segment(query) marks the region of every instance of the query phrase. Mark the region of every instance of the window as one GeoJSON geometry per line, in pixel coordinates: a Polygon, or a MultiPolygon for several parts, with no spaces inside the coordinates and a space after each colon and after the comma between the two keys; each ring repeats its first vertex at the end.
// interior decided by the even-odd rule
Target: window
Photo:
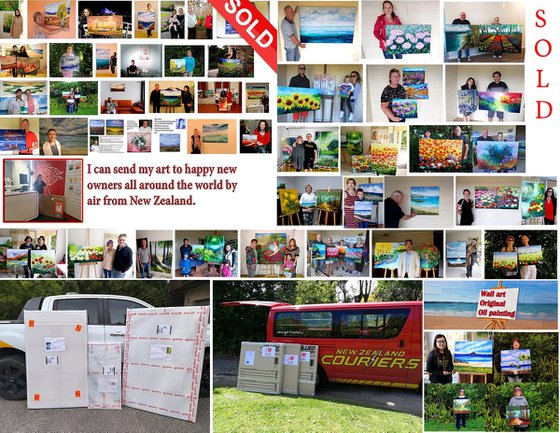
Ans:
{"type": "Polygon", "coordinates": [[[53,310],[66,311],[70,310],[74,311],[87,310],[88,324],[91,325],[96,325],[100,324],[98,315],[99,305],[98,299],[92,298],[77,298],[73,299],[63,299],[54,301],[53,310]]]}
{"type": "Polygon", "coordinates": [[[107,301],[108,305],[109,316],[108,319],[108,324],[113,325],[126,325],[126,319],[127,309],[131,309],[146,308],[145,306],[133,301],[128,300],[114,299],[110,299],[107,301]]]}
{"type": "Polygon", "coordinates": [[[410,311],[406,309],[392,310],[360,311],[340,312],[340,338],[384,339],[389,339],[397,337],[401,332],[407,320],[410,311]]]}
{"type": "Polygon", "coordinates": [[[327,338],[332,337],[332,312],[319,311],[317,312],[294,312],[276,313],[274,320],[274,335],[278,337],[316,338],[327,338]]]}

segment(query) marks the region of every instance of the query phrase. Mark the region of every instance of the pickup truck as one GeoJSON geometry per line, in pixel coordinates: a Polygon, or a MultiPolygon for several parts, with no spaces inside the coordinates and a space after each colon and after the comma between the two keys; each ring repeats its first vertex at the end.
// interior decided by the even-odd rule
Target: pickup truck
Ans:
{"type": "MultiPolygon", "coordinates": [[[[150,304],[132,297],[112,295],[100,295],[66,294],[66,295],[32,298],[26,302],[17,320],[5,322],[0,322],[0,397],[10,400],[22,400],[26,398],[25,334],[24,329],[24,311],[87,310],[88,322],[88,341],[111,343],[119,342],[124,344],[125,328],[127,309],[152,308],[150,304]]],[[[209,358],[210,360],[208,332],[205,342],[205,353],[201,391],[201,395],[208,394],[210,385],[209,358]]]]}

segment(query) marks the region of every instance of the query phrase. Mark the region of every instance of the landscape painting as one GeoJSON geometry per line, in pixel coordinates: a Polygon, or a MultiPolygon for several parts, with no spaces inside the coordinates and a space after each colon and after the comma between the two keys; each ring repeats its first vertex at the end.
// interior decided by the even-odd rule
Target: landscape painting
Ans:
{"type": "Polygon", "coordinates": [[[311,259],[314,260],[325,260],[326,258],[326,245],[324,244],[313,243],[311,246],[311,259]]]}
{"type": "Polygon", "coordinates": [[[155,12],[143,11],[139,11],[141,12],[137,12],[138,30],[155,30],[155,12]]]}
{"type": "Polygon", "coordinates": [[[544,209],[545,187],[544,182],[521,181],[521,199],[522,217],[523,219],[544,217],[544,209]]]}
{"type": "Polygon", "coordinates": [[[255,233],[255,238],[257,241],[257,264],[280,264],[283,260],[283,256],[287,243],[287,233],[255,233]]]}
{"type": "Polygon", "coordinates": [[[373,143],[370,145],[371,161],[371,170],[379,175],[396,175],[399,151],[399,144],[383,144],[373,143]]]}
{"type": "Polygon", "coordinates": [[[431,25],[386,25],[386,49],[389,54],[423,54],[430,53],[431,39],[431,25]]]}
{"type": "Polygon", "coordinates": [[[122,119],[107,119],[106,122],[106,131],[107,135],[124,135],[124,120],[122,119]]]}
{"type": "Polygon", "coordinates": [[[161,101],[161,106],[166,107],[181,107],[181,91],[174,89],[166,89],[161,91],[161,96],[160,103],[161,101]]]}
{"type": "Polygon", "coordinates": [[[517,272],[518,268],[518,259],[517,252],[513,251],[514,252],[493,252],[493,268],[496,270],[506,272],[517,272]]]}
{"type": "Polygon", "coordinates": [[[349,155],[361,155],[363,152],[363,137],[362,132],[358,131],[346,131],[346,149],[349,155]]]}
{"type": "Polygon", "coordinates": [[[423,84],[425,83],[425,76],[426,72],[425,68],[402,68],[402,75],[401,82],[403,86],[423,84]]]}
{"type": "Polygon", "coordinates": [[[522,53],[522,26],[517,24],[492,24],[486,25],[482,24],[478,26],[479,32],[479,51],[484,52],[517,53],[522,53]]]}
{"type": "Polygon", "coordinates": [[[523,374],[531,374],[531,353],[530,349],[518,349],[516,350],[500,350],[500,367],[502,374],[514,375],[523,374]]]}
{"type": "Polygon", "coordinates": [[[372,217],[373,207],[373,202],[364,200],[360,201],[355,201],[354,206],[354,217],[360,220],[367,221],[371,221],[372,217]]]}
{"type": "Polygon", "coordinates": [[[27,266],[28,262],[29,254],[30,250],[26,249],[10,249],[10,248],[6,250],[6,259],[7,267],[23,266],[27,266]]]}
{"type": "Polygon", "coordinates": [[[471,404],[470,399],[464,398],[460,398],[456,399],[453,399],[453,412],[455,415],[460,414],[469,414],[471,411],[471,404]]]}
{"type": "Polygon", "coordinates": [[[376,242],[374,248],[374,268],[379,269],[398,269],[398,263],[399,257],[405,250],[405,246],[404,242],[399,243],[389,242],[376,242]]]}
{"type": "Polygon", "coordinates": [[[100,48],[96,48],[96,70],[101,71],[110,69],[110,63],[111,51],[110,49],[100,48]]]}
{"type": "Polygon", "coordinates": [[[352,169],[353,173],[373,173],[372,162],[372,155],[351,155],[352,165],[352,169]]]}
{"type": "Polygon", "coordinates": [[[463,146],[463,140],[435,139],[429,139],[421,138],[419,141],[419,169],[422,171],[447,171],[461,166],[461,162],[463,146]]]}
{"type": "Polygon", "coordinates": [[[181,138],[180,134],[176,134],[168,133],[170,134],[162,133],[159,134],[160,152],[180,152],[180,138],[181,138]]]}
{"type": "Polygon", "coordinates": [[[13,246],[13,242],[12,237],[6,236],[0,236],[0,247],[8,248],[12,248],[13,246]]]}
{"type": "Polygon", "coordinates": [[[124,37],[123,32],[123,15],[108,15],[106,16],[88,16],[87,18],[88,34],[99,37],[124,37]]]}
{"type": "Polygon", "coordinates": [[[211,236],[206,236],[204,244],[204,261],[208,263],[223,263],[224,258],[224,254],[225,240],[224,236],[217,236],[213,235],[211,236]]]}
{"type": "Polygon", "coordinates": [[[182,74],[186,73],[186,58],[181,58],[179,59],[170,59],[170,72],[174,74],[182,74]]]}
{"type": "Polygon", "coordinates": [[[467,241],[456,241],[458,242],[446,241],[446,258],[448,266],[452,266],[464,267],[466,264],[466,259],[467,241]]]}
{"type": "Polygon", "coordinates": [[[0,129],[0,151],[5,152],[17,152],[22,151],[26,149],[26,135],[25,130],[21,129],[0,129]]]}
{"type": "Polygon", "coordinates": [[[373,203],[379,203],[383,201],[383,183],[374,183],[370,184],[358,184],[358,188],[361,188],[364,192],[364,199],[373,203]]]}
{"type": "Polygon", "coordinates": [[[517,210],[519,207],[519,187],[515,186],[507,187],[491,187],[475,186],[475,208],[480,209],[500,209],[517,210]]]}
{"type": "Polygon", "coordinates": [[[349,260],[356,262],[360,262],[362,259],[363,252],[363,248],[353,248],[349,247],[346,249],[345,256],[345,260],[349,260]]]}
{"type": "Polygon", "coordinates": [[[407,99],[429,99],[429,92],[427,82],[422,84],[410,84],[404,86],[406,93],[407,99]]]}
{"type": "Polygon", "coordinates": [[[321,103],[321,89],[306,88],[284,87],[280,86],[278,89],[277,115],[287,114],[306,111],[312,111],[320,109],[321,103]]]}
{"type": "Polygon", "coordinates": [[[229,125],[226,123],[214,123],[210,124],[204,124],[202,130],[203,134],[202,137],[202,143],[228,143],[228,133],[229,125]]]}
{"type": "Polygon", "coordinates": [[[171,278],[172,268],[172,261],[173,241],[169,240],[164,240],[160,241],[150,241],[149,246],[151,257],[151,271],[160,273],[167,277],[171,278]]]}
{"type": "Polygon", "coordinates": [[[332,170],[338,170],[339,154],[339,138],[338,129],[331,131],[315,131],[315,140],[318,150],[318,155],[314,166],[325,168],[332,170]]]}
{"type": "Polygon", "coordinates": [[[70,15],[71,11],[70,6],[70,1],[64,1],[66,2],[47,3],[44,7],[44,17],[43,24],[46,26],[50,26],[59,28],[68,29],[70,24],[70,15]]]}
{"type": "Polygon", "coordinates": [[[282,215],[291,215],[299,212],[300,208],[298,197],[298,193],[297,189],[282,189],[278,190],[282,215]]]}
{"type": "Polygon", "coordinates": [[[446,52],[453,52],[461,50],[465,48],[469,48],[474,46],[472,39],[473,33],[472,29],[470,25],[455,24],[446,24],[444,27],[445,34],[446,52]]]}
{"type": "Polygon", "coordinates": [[[90,135],[104,135],[105,133],[105,124],[103,119],[90,119],[89,122],[89,131],[90,135]]]}
{"type": "Polygon", "coordinates": [[[496,111],[515,113],[520,113],[523,93],[515,92],[502,93],[498,92],[483,92],[479,92],[479,110],[496,111]]]}
{"type": "Polygon", "coordinates": [[[418,118],[418,108],[416,100],[410,99],[393,99],[391,103],[391,109],[394,115],[399,118],[403,119],[412,118],[418,118]]]}
{"type": "Polygon", "coordinates": [[[517,167],[518,157],[518,142],[506,141],[478,141],[476,146],[477,156],[477,167],[482,170],[490,171],[505,170],[512,170],[517,167]]]}
{"type": "Polygon", "coordinates": [[[411,186],[410,191],[410,201],[411,211],[419,215],[434,216],[439,215],[440,195],[440,187],[426,186],[411,186]]]}
{"type": "Polygon", "coordinates": [[[518,247],[518,260],[520,266],[528,266],[535,265],[543,263],[543,253],[541,245],[534,245],[532,246],[522,247],[518,247]]]}
{"type": "Polygon", "coordinates": [[[340,210],[341,202],[342,190],[329,190],[331,191],[323,190],[317,190],[317,207],[320,209],[331,212],[336,212],[340,210]]]}
{"type": "Polygon", "coordinates": [[[299,7],[300,24],[300,43],[311,43],[353,44],[354,39],[356,12],[356,7],[299,7]]]}
{"type": "Polygon", "coordinates": [[[493,340],[480,340],[476,341],[455,341],[454,362],[455,370],[459,372],[472,373],[492,373],[493,344],[493,340]]]}
{"type": "Polygon", "coordinates": [[[512,406],[508,405],[506,408],[506,419],[510,427],[511,426],[517,427],[524,426],[530,426],[530,410],[528,405],[518,406],[512,406]]]}
{"type": "Polygon", "coordinates": [[[31,270],[34,275],[40,275],[45,276],[47,275],[56,276],[56,265],[55,250],[31,250],[31,270]]]}
{"type": "Polygon", "coordinates": [[[68,244],[68,254],[70,262],[78,263],[99,262],[103,260],[103,246],[84,246],[73,244],[68,244]]]}

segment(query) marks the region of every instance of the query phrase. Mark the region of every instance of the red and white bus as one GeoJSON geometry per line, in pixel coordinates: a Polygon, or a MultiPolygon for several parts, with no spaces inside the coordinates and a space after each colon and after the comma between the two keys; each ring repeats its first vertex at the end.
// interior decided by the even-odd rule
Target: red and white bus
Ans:
{"type": "Polygon", "coordinates": [[[270,308],[267,326],[267,342],[274,342],[319,345],[319,364],[318,370],[319,384],[329,381],[335,382],[417,389],[421,385],[422,377],[422,301],[341,304],[290,305],[286,303],[266,301],[232,301],[222,303],[223,306],[237,306],[250,305],[270,308]]]}

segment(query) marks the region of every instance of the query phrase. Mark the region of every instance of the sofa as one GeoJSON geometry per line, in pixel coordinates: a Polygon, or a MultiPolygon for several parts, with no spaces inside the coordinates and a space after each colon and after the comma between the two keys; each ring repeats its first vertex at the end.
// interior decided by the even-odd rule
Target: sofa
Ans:
{"type": "MultiPolygon", "coordinates": [[[[117,105],[117,114],[144,114],[144,102],[138,102],[134,103],[130,100],[124,100],[112,99],[117,105]]],[[[100,114],[106,114],[106,105],[107,101],[106,99],[100,109],[100,114]]]]}

